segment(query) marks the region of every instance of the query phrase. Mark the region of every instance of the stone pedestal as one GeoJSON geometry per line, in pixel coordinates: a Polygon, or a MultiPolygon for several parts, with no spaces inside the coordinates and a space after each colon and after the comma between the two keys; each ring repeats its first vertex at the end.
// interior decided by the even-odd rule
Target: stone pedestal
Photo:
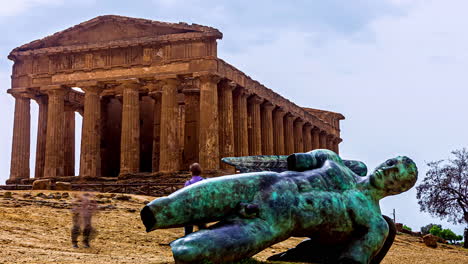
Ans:
{"type": "Polygon", "coordinates": [[[260,106],[263,101],[259,96],[254,95],[248,98],[248,106],[249,130],[249,155],[253,156],[254,155],[262,155],[262,142],[261,136],[262,138],[261,127],[261,119],[260,106]]]}
{"type": "Polygon", "coordinates": [[[243,88],[237,88],[234,93],[233,100],[233,106],[234,110],[233,114],[234,122],[234,132],[235,152],[235,156],[248,156],[249,154],[248,128],[247,101],[248,96],[243,88]]]}
{"type": "Polygon", "coordinates": [[[284,131],[283,120],[285,113],[282,109],[278,108],[273,112],[273,128],[274,150],[274,154],[277,155],[284,155],[285,153],[284,140],[284,131]]]}
{"type": "Polygon", "coordinates": [[[312,134],[311,129],[312,131],[312,125],[308,123],[306,123],[303,128],[303,132],[304,148],[304,152],[308,152],[312,150],[312,134]]]}
{"type": "MultiPolygon", "coordinates": [[[[101,130],[100,126],[101,118],[101,104],[100,97],[101,89],[97,86],[89,85],[91,86],[80,86],[85,91],[84,110],[82,129],[80,161],[80,176],[89,177],[97,177],[101,176],[101,159],[100,138],[101,130]]],[[[125,113],[125,110],[129,110],[125,106],[129,104],[128,95],[130,93],[125,91],[129,89],[124,89],[124,109],[123,117],[129,117],[129,112],[125,113]]],[[[129,156],[124,157],[125,164],[121,163],[121,173],[123,168],[133,168],[134,164],[127,163],[129,156]]],[[[136,105],[138,108],[138,100],[136,105]]],[[[123,124],[125,127],[125,120],[123,124]]],[[[133,111],[135,111],[131,105],[133,111]]],[[[128,122],[127,125],[131,125],[128,122]]]]}
{"type": "Polygon", "coordinates": [[[13,134],[11,158],[11,162],[9,182],[14,182],[18,183],[21,179],[28,179],[30,176],[29,160],[30,156],[30,99],[22,94],[15,94],[14,92],[15,102],[14,123],[13,130],[13,134]]]}
{"type": "Polygon", "coordinates": [[[64,96],[66,92],[66,89],[57,85],[51,85],[44,88],[48,96],[48,110],[47,125],[46,148],[44,177],[51,177],[64,176],[64,121],[64,96]]]}
{"type": "Polygon", "coordinates": [[[179,163],[180,159],[179,154],[179,143],[177,130],[178,128],[179,107],[177,99],[179,81],[176,79],[166,79],[159,84],[162,86],[161,105],[160,144],[160,154],[159,171],[166,172],[179,170],[179,163]]]}
{"type": "Polygon", "coordinates": [[[123,95],[122,118],[121,148],[120,170],[120,174],[133,173],[139,172],[140,157],[139,142],[140,131],[139,108],[139,90],[140,84],[133,80],[129,80],[122,83],[121,86],[123,95]]]}
{"type": "MultiPolygon", "coordinates": [[[[219,127],[219,138],[220,154],[220,158],[227,157],[234,157],[234,131],[233,108],[233,90],[236,86],[235,83],[224,81],[220,83],[218,90],[219,96],[218,95],[219,127]]],[[[220,161],[220,168],[224,170],[230,170],[234,167],[224,163],[220,161]]]]}
{"type": "Polygon", "coordinates": [[[214,75],[205,75],[199,77],[200,85],[200,124],[199,147],[199,162],[203,170],[209,171],[218,170],[220,161],[219,150],[219,134],[218,103],[217,84],[220,80],[218,76],[214,75]]]}
{"type": "Polygon", "coordinates": [[[304,121],[300,119],[297,119],[294,123],[294,151],[295,153],[299,153],[304,152],[303,132],[303,129],[304,121]]]}
{"type": "Polygon", "coordinates": [[[274,153],[274,149],[273,126],[273,113],[272,113],[275,106],[268,102],[266,102],[261,105],[261,126],[262,144],[261,142],[262,150],[262,154],[265,155],[273,155],[274,153]]]}
{"type": "Polygon", "coordinates": [[[288,113],[287,113],[284,118],[284,142],[285,152],[284,154],[288,155],[293,153],[295,152],[295,148],[294,143],[295,142],[294,137],[294,121],[295,117],[288,113]]]}
{"type": "Polygon", "coordinates": [[[41,96],[36,98],[36,102],[38,103],[39,112],[38,117],[38,123],[37,134],[36,149],[35,172],[35,178],[41,178],[44,176],[45,154],[46,147],[47,115],[48,104],[47,96],[41,96]]]}
{"type": "Polygon", "coordinates": [[[64,117],[65,121],[64,134],[64,176],[75,176],[75,112],[73,108],[65,106],[65,112],[64,117]]]}

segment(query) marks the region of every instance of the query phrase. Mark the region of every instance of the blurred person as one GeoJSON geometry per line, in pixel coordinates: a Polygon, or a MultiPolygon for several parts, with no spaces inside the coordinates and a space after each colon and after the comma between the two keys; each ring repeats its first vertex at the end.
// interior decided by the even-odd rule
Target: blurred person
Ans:
{"type": "Polygon", "coordinates": [[[90,236],[93,231],[92,222],[92,216],[95,212],[97,208],[96,201],[92,200],[89,192],[84,194],[80,195],[73,201],[72,206],[72,219],[73,225],[71,233],[72,244],[73,248],[78,248],[78,238],[81,233],[83,237],[82,243],[84,248],[90,248],[90,236]]]}

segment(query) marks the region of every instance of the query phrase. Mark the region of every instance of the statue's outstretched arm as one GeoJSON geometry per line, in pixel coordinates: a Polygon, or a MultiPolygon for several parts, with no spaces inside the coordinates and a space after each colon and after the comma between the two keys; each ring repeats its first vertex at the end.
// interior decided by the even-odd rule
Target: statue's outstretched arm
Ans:
{"type": "Polygon", "coordinates": [[[297,153],[289,155],[287,159],[288,170],[295,171],[303,171],[310,170],[322,167],[324,163],[328,160],[334,161],[338,163],[343,164],[342,159],[334,152],[329,150],[323,149],[319,149],[304,153],[297,153]]]}

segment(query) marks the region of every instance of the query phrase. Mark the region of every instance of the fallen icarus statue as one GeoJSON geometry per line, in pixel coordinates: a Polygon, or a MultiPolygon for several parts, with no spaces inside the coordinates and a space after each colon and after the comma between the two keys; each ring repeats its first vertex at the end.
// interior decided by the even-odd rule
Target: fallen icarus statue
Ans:
{"type": "Polygon", "coordinates": [[[379,200],[387,196],[401,193],[410,189],[417,181],[417,167],[411,159],[400,156],[386,161],[379,166],[368,177],[366,166],[360,161],[344,161],[334,152],[327,150],[315,150],[307,153],[299,153],[288,156],[284,167],[282,161],[284,156],[245,157],[225,159],[227,163],[236,165],[236,161],[247,161],[251,159],[257,159],[258,170],[262,159],[277,168],[269,171],[245,173],[209,179],[182,189],[166,197],[156,199],[142,209],[141,218],[148,232],[156,229],[178,227],[202,223],[219,222],[214,225],[178,239],[170,243],[176,263],[200,263],[204,261],[220,263],[238,260],[252,256],[268,247],[291,237],[310,237],[296,248],[274,256],[271,260],[296,261],[311,261],[319,260],[328,263],[373,263],[382,249],[389,234],[389,225],[380,213],[379,200]],[[294,258],[295,253],[310,254],[304,258],[294,258]]]}

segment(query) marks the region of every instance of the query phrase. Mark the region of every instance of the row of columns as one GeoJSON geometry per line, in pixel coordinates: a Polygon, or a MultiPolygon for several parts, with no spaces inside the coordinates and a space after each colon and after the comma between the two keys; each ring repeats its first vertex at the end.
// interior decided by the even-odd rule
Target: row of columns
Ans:
{"type": "MultiPolygon", "coordinates": [[[[179,78],[171,78],[155,82],[145,87],[149,95],[154,101],[152,170],[166,172],[179,170],[186,165],[181,162],[199,162],[205,170],[229,169],[220,162],[220,157],[256,155],[282,155],[297,152],[303,152],[318,148],[327,148],[338,152],[339,140],[287,112],[230,81],[222,80],[217,75],[203,75],[191,80],[190,84],[183,87],[185,110],[184,133],[180,134],[178,93],[181,85],[179,78]],[[180,149],[184,150],[182,160],[180,149]]],[[[64,98],[68,88],[56,85],[51,85],[41,89],[46,95],[33,98],[39,103],[38,129],[35,178],[74,175],[74,110],[67,109],[64,98]]],[[[141,85],[136,80],[129,79],[120,82],[116,90],[120,91],[122,102],[122,118],[120,146],[120,174],[137,173],[140,167],[140,99],[141,85]]],[[[84,104],[80,164],[80,175],[88,177],[101,176],[101,93],[104,89],[96,82],[87,82],[80,85],[84,93],[84,104]]],[[[21,94],[14,94],[16,99],[10,180],[29,178],[30,98],[21,94]]]]}

